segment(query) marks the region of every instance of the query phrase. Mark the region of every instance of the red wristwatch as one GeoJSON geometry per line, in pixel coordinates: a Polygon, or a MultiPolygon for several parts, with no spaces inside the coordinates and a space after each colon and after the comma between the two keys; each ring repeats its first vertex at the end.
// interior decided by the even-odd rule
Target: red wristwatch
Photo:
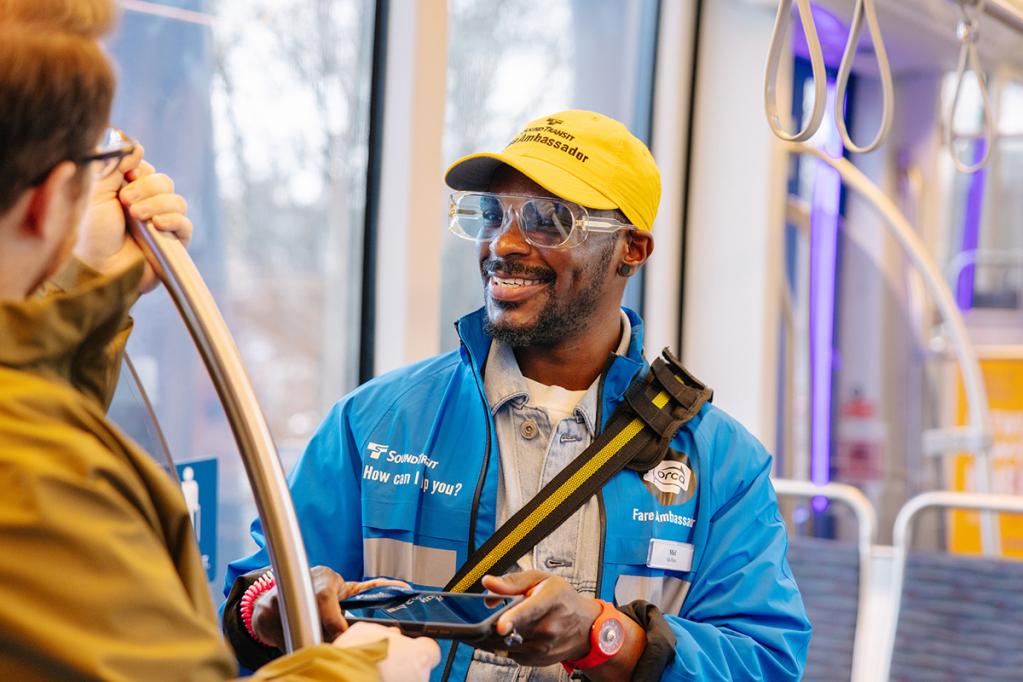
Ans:
{"type": "Polygon", "coordinates": [[[595,620],[590,631],[590,652],[581,659],[561,662],[565,669],[570,674],[575,670],[586,670],[594,668],[606,662],[615,656],[623,646],[625,638],[625,630],[622,614],[611,604],[602,600],[596,600],[601,604],[602,610],[595,620]]]}

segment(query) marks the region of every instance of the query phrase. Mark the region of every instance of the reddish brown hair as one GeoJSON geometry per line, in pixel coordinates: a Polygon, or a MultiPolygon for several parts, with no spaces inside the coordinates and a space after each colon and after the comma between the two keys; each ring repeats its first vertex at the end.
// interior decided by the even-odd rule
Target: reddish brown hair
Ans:
{"type": "Polygon", "coordinates": [[[109,31],[115,25],[117,12],[113,0],[0,0],[0,21],[42,24],[50,30],[79,35],[83,37],[97,39],[109,31]]]}
{"type": "Polygon", "coordinates": [[[96,0],[0,0],[0,163],[0,213],[7,211],[21,193],[61,161],[79,159],[93,150],[108,122],[115,84],[111,66],[95,39],[111,26],[114,17],[111,2],[96,0]]]}

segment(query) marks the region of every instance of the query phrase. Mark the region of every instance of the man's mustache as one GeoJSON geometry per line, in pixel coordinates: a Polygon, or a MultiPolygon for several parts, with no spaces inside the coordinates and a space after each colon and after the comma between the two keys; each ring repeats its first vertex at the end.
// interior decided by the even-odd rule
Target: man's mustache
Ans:
{"type": "Polygon", "coordinates": [[[519,261],[489,258],[480,262],[480,272],[485,276],[518,277],[524,279],[532,279],[544,282],[551,282],[557,277],[552,269],[539,266],[527,266],[519,261]]]}

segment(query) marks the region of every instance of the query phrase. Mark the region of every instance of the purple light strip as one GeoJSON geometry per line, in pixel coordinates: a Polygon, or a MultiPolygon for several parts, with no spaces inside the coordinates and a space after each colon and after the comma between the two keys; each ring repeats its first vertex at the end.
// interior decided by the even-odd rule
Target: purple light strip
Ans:
{"type": "MultiPolygon", "coordinates": [[[[849,27],[835,14],[815,4],[810,9],[817,29],[818,37],[824,56],[825,65],[834,69],[839,68],[849,34],[849,27]]],[[[794,54],[798,57],[810,60],[810,52],[806,36],[799,15],[798,7],[793,6],[791,15],[792,21],[792,46],[794,54]]],[[[861,36],[860,45],[866,44],[866,36],[861,36]]]]}
{"type": "MultiPolygon", "coordinates": [[[[830,457],[834,323],[838,233],[840,221],[841,178],[838,172],[819,160],[815,166],[810,205],[810,261],[809,306],[811,381],[811,425],[810,474],[812,483],[823,485],[830,480],[830,457]]],[[[829,154],[836,157],[842,155],[843,145],[834,122],[828,118],[814,140],[829,154]]],[[[835,83],[829,78],[827,92],[828,110],[832,110],[836,91],[835,83]]],[[[824,498],[814,498],[812,507],[822,512],[828,504],[824,498]]]]}
{"type": "MultiPolygon", "coordinates": [[[[963,226],[961,252],[972,251],[978,248],[982,214],[982,207],[987,170],[984,166],[972,176],[967,196],[963,226]]],[[[964,311],[971,310],[973,300],[975,273],[975,265],[971,264],[960,270],[957,286],[956,296],[959,308],[964,311]]],[[[974,147],[973,163],[977,164],[984,155],[987,142],[985,139],[978,139],[974,147]]]]}

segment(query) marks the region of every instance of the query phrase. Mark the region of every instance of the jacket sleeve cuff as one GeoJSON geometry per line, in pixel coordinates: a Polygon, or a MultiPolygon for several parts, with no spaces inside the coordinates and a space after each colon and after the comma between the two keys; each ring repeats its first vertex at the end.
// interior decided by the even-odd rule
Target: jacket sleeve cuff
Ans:
{"type": "Polygon", "coordinates": [[[640,625],[646,631],[646,646],[634,670],[632,681],[660,680],[670,662],[674,659],[676,639],[661,610],[649,602],[637,600],[628,604],[619,606],[619,610],[640,625]]]}
{"type": "Polygon", "coordinates": [[[382,639],[377,641],[353,647],[341,647],[325,644],[305,648],[280,658],[257,671],[253,677],[246,679],[250,682],[294,682],[298,680],[347,680],[358,681],[379,680],[380,674],[377,663],[387,657],[388,643],[382,639]]]}
{"type": "Polygon", "coordinates": [[[240,612],[240,602],[246,591],[254,582],[269,569],[261,568],[239,576],[235,581],[225,604],[222,619],[222,630],[233,649],[238,662],[246,668],[253,671],[278,658],[283,654],[281,650],[264,645],[253,638],[246,630],[240,612]]]}

